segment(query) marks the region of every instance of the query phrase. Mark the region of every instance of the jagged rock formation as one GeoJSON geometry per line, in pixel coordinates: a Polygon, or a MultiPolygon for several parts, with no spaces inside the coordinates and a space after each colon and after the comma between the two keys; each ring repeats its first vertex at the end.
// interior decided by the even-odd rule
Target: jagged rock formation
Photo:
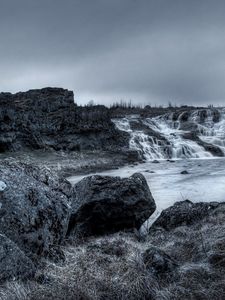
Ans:
{"type": "Polygon", "coordinates": [[[156,205],[143,174],[136,173],[130,177],[121,179],[120,177],[98,176],[98,175],[87,177],[75,185],[73,192],[72,213],[69,225],[69,233],[74,232],[84,235],[103,234],[111,233],[126,229],[135,228],[139,228],[151,215],[155,211],[156,205]]]}
{"type": "Polygon", "coordinates": [[[31,90],[27,92],[14,94],[8,93],[0,93],[0,152],[15,151],[27,148],[35,149],[46,148],[52,148],[56,150],[91,150],[95,149],[106,150],[116,150],[121,147],[126,147],[128,144],[128,135],[117,130],[112,122],[111,122],[108,109],[104,106],[84,107],[77,106],[74,102],[73,92],[59,88],[46,88],[38,90],[31,90]]]}

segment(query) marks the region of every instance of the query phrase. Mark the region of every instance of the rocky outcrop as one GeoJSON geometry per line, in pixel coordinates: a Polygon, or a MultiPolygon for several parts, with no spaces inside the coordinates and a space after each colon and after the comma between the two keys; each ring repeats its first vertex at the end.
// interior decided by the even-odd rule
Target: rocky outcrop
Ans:
{"type": "Polygon", "coordinates": [[[115,150],[124,147],[128,147],[128,135],[117,130],[110,119],[109,110],[105,107],[100,105],[89,107],[79,107],[74,102],[73,92],[59,88],[46,88],[38,90],[31,90],[27,92],[14,94],[6,93],[0,93],[0,152],[15,151],[26,148],[33,149],[42,149],[51,148],[57,150],[94,150],[98,149],[103,150],[115,150]]]}
{"type": "Polygon", "coordinates": [[[0,192],[0,233],[4,234],[18,245],[20,249],[29,255],[35,254],[38,255],[47,255],[51,252],[53,247],[61,242],[65,236],[67,231],[69,215],[70,184],[65,181],[60,180],[48,170],[42,169],[19,163],[7,161],[2,161],[0,168],[0,178],[5,184],[4,190],[0,192]]]}
{"type": "Polygon", "coordinates": [[[211,202],[207,203],[207,202],[192,203],[189,199],[184,201],[176,202],[174,205],[162,211],[160,215],[155,222],[151,226],[150,230],[160,227],[166,230],[170,230],[175,228],[179,226],[186,226],[194,224],[209,216],[213,212],[217,210],[221,210],[225,211],[225,203],[211,202]]]}
{"type": "Polygon", "coordinates": [[[120,177],[98,176],[98,175],[87,177],[82,180],[74,186],[73,192],[72,213],[70,220],[68,235],[73,232],[85,235],[94,235],[110,233],[126,229],[139,228],[144,222],[155,210],[156,206],[146,181],[143,175],[136,173],[130,177],[121,179],[120,177]]]}
{"type": "Polygon", "coordinates": [[[6,280],[8,280],[16,278],[25,279],[31,279],[34,275],[35,271],[35,267],[31,260],[20,250],[18,246],[4,235],[0,234],[0,283],[6,280]]]}

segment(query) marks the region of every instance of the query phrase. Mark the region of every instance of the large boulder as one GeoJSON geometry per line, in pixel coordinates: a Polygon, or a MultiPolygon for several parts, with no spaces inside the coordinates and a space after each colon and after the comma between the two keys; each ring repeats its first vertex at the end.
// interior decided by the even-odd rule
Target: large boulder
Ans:
{"type": "Polygon", "coordinates": [[[69,218],[69,212],[70,184],[64,181],[61,181],[47,169],[36,168],[29,165],[7,161],[2,161],[0,168],[0,179],[4,184],[4,188],[0,193],[0,233],[4,234],[17,244],[21,249],[27,253],[33,253],[39,255],[47,255],[51,250],[53,246],[59,244],[66,235],[69,218]]]}
{"type": "Polygon", "coordinates": [[[170,230],[175,228],[181,226],[191,225],[196,223],[211,215],[211,213],[217,210],[225,209],[225,203],[209,202],[210,203],[205,202],[193,203],[188,200],[177,202],[174,205],[162,211],[160,215],[152,225],[150,230],[154,229],[158,227],[162,228],[166,230],[170,230]]]}
{"type": "Polygon", "coordinates": [[[142,174],[137,173],[128,178],[113,177],[96,175],[85,178],[75,185],[73,191],[72,214],[70,220],[68,233],[74,232],[86,235],[94,235],[117,232],[118,231],[133,228],[140,228],[147,218],[149,218],[156,208],[155,202],[152,196],[146,181],[142,174]]]}
{"type": "Polygon", "coordinates": [[[34,275],[35,271],[35,267],[31,260],[20,250],[18,246],[4,235],[0,234],[0,282],[2,282],[6,280],[17,278],[26,279],[30,278],[34,275]]]}

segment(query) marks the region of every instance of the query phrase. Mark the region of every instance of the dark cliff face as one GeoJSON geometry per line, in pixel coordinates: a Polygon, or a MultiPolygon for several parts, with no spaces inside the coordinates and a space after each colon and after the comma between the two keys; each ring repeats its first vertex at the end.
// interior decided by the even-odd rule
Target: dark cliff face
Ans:
{"type": "Polygon", "coordinates": [[[27,92],[14,94],[8,93],[0,93],[0,152],[13,151],[17,151],[26,148],[35,149],[52,148],[56,150],[116,150],[122,147],[127,147],[129,137],[125,134],[117,130],[111,121],[108,109],[104,106],[82,107],[77,106],[74,102],[73,92],[59,88],[46,88],[38,90],[31,90],[27,92]]]}

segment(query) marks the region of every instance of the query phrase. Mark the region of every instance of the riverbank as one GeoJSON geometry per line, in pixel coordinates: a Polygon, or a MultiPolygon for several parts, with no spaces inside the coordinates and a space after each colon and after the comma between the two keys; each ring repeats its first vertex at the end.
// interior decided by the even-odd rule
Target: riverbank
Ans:
{"type": "Polygon", "coordinates": [[[64,151],[44,150],[40,150],[13,152],[0,153],[0,161],[9,160],[16,162],[28,163],[29,164],[40,167],[46,167],[57,173],[60,177],[65,178],[70,176],[82,174],[87,175],[92,173],[115,169],[117,169],[123,166],[133,164],[140,163],[141,161],[136,152],[134,151],[124,149],[124,152],[106,151],[99,151],[95,150],[91,151],[64,151]]]}
{"type": "Polygon", "coordinates": [[[223,300],[225,296],[224,268],[225,254],[225,241],[223,233],[225,229],[225,212],[221,211],[189,226],[185,225],[178,226],[169,231],[162,229],[154,230],[143,240],[136,234],[122,232],[97,238],[95,237],[77,240],[72,244],[67,244],[61,248],[65,256],[65,261],[56,263],[49,261],[45,261],[43,269],[38,270],[35,281],[24,282],[15,280],[6,283],[0,287],[0,298],[6,300],[23,300],[28,299],[33,300],[48,299],[63,300],[86,299],[90,300],[109,299],[139,300],[148,299],[159,300],[163,299],[172,300],[188,299],[223,300]]]}
{"type": "MultiPolygon", "coordinates": [[[[225,242],[223,232],[225,228],[225,204],[217,202],[210,197],[205,197],[205,203],[193,203],[189,201],[182,201],[171,206],[169,202],[166,203],[167,209],[162,210],[149,228],[148,220],[160,207],[154,200],[150,182],[149,186],[143,175],[134,172],[147,164],[135,165],[128,167],[136,174],[126,178],[128,173],[117,170],[123,178],[96,175],[77,180],[73,188],[67,180],[62,179],[54,170],[43,166],[39,167],[7,159],[1,162],[0,171],[1,181],[0,200],[1,204],[0,211],[1,244],[0,259],[0,300],[8,300],[87,299],[91,300],[110,299],[134,299],[172,300],[185,299],[224,299],[224,278],[225,242]],[[139,230],[143,222],[146,230],[139,230]]],[[[169,180],[165,164],[173,166],[173,170],[181,171],[176,164],[184,164],[184,161],[161,161],[149,163],[149,167],[143,174],[156,174],[160,171],[169,180]]],[[[200,165],[205,167],[204,172],[208,172],[211,165],[202,160],[200,165]]],[[[199,164],[200,160],[193,160],[189,166],[199,164]]],[[[188,172],[178,176],[188,176],[191,169],[187,167],[188,172]]],[[[215,163],[219,165],[219,160],[207,160],[215,163]]],[[[166,197],[168,190],[162,190],[166,197]]],[[[194,181],[199,176],[195,173],[194,181]]]]}

